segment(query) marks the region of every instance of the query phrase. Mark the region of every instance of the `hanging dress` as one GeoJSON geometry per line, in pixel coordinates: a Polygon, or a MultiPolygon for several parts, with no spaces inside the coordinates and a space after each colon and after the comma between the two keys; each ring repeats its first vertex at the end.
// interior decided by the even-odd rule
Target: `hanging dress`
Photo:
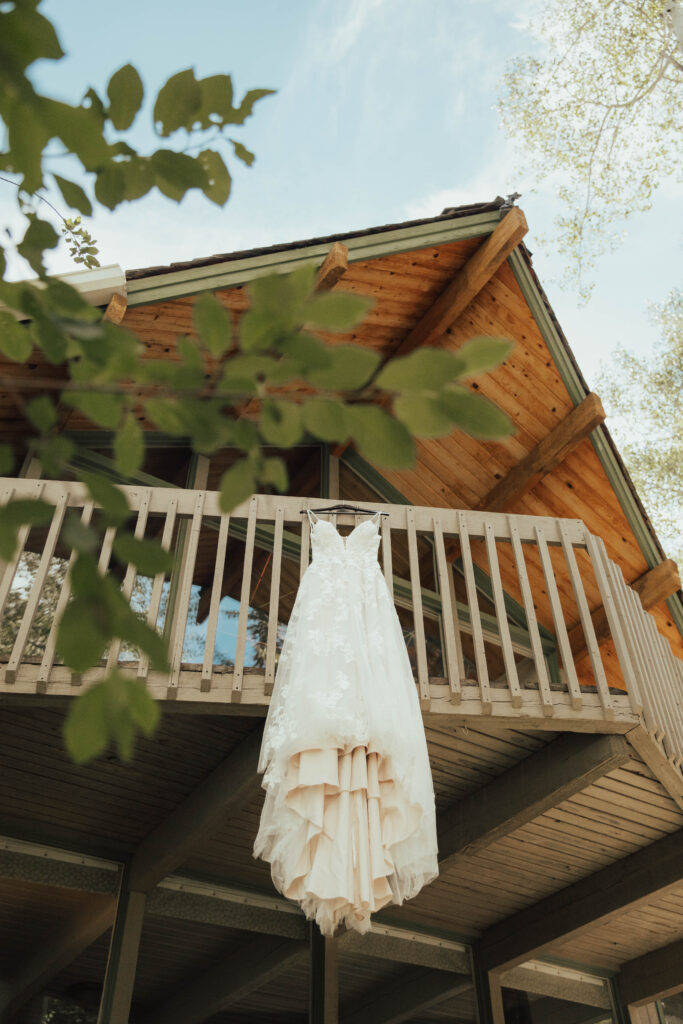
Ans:
{"type": "Polygon", "coordinates": [[[324,934],[331,935],[340,923],[364,933],[370,926],[370,915],[391,902],[399,904],[418,893],[438,873],[434,795],[427,748],[415,683],[398,616],[377,559],[380,514],[359,524],[345,539],[331,523],[310,513],[312,560],[301,581],[281,652],[258,764],[266,794],[253,854],[269,862],[275,887],[287,897],[298,902],[309,919],[316,921],[324,934]]]}

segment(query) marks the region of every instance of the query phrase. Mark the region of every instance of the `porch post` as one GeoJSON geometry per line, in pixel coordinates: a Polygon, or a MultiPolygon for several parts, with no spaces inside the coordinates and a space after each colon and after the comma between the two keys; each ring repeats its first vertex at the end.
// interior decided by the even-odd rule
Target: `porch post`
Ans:
{"type": "Polygon", "coordinates": [[[115,921],[112,930],[103,990],[96,1024],[128,1024],[146,899],[146,893],[132,891],[128,888],[129,870],[125,868],[122,875],[119,891],[115,921]]]}
{"type": "Polygon", "coordinates": [[[322,935],[317,925],[313,923],[310,927],[310,970],[309,993],[309,1024],[338,1024],[338,987],[337,942],[336,938],[327,938],[322,935]]]}
{"type": "Polygon", "coordinates": [[[478,1024],[505,1024],[505,1019],[502,998],[502,987],[500,983],[499,976],[486,970],[481,961],[478,946],[474,944],[471,948],[472,973],[476,998],[477,1018],[478,1024]]]}

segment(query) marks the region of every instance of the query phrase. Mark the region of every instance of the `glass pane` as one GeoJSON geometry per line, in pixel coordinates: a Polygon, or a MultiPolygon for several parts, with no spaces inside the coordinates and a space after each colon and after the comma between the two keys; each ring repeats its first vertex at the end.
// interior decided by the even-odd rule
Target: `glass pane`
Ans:
{"type": "Polygon", "coordinates": [[[659,1007],[663,1024],[683,1024],[683,993],[679,993],[666,998],[659,1003],[659,1007]]]}

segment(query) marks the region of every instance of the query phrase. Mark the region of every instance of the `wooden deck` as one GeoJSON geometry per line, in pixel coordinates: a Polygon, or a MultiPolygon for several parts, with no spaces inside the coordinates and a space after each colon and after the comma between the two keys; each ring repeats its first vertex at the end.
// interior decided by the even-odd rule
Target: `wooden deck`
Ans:
{"type": "MultiPolygon", "coordinates": [[[[384,504],[369,505],[388,514],[382,519],[381,562],[405,632],[423,713],[433,720],[452,719],[464,726],[486,718],[493,724],[548,730],[629,732],[639,725],[676,778],[682,780],[683,714],[680,698],[683,668],[596,537],[580,521],[384,504]],[[542,573],[544,588],[530,590],[529,570],[542,573]],[[595,624],[606,617],[610,635],[598,637],[595,624]],[[617,656],[606,656],[600,642],[610,638],[617,656]]],[[[220,513],[218,494],[210,491],[123,487],[131,509],[130,527],[138,537],[156,537],[178,554],[173,574],[137,582],[134,567],[118,565],[112,557],[114,530],[107,529],[99,556],[100,571],[118,573],[123,591],[150,623],[165,631],[171,648],[169,673],[151,672],[146,660],[113,644],[101,666],[77,678],[55,659],[56,622],[41,634],[36,628],[50,574],[61,573],[56,619],[69,598],[68,566],[71,553],[61,533],[67,512],[74,511],[87,521],[98,514],[80,483],[8,479],[0,482],[3,498],[40,496],[56,506],[51,526],[43,531],[22,530],[19,549],[0,580],[0,611],[21,585],[27,593],[18,627],[2,658],[0,694],[17,697],[71,697],[114,666],[146,682],[157,699],[180,704],[187,710],[263,715],[274,683],[278,651],[299,580],[310,559],[309,526],[304,507],[324,507],[322,500],[256,495],[228,516],[220,513]],[[237,623],[229,658],[217,649],[226,615],[237,623]],[[211,586],[200,591],[195,581],[200,563],[212,565],[211,586]],[[188,655],[188,628],[198,628],[203,611],[204,624],[188,655]],[[255,640],[253,618],[260,613],[261,632],[255,640]],[[233,601],[228,613],[223,598],[233,601]]],[[[358,517],[338,516],[338,528],[353,526],[358,517]]]]}

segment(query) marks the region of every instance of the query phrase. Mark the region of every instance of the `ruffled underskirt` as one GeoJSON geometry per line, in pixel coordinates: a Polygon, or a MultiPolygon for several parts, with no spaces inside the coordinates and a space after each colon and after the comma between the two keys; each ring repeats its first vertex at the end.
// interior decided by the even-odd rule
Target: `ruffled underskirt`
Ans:
{"type": "Polygon", "coordinates": [[[331,935],[341,923],[362,932],[369,930],[371,915],[391,902],[399,902],[415,893],[435,875],[435,856],[427,857],[423,869],[412,863],[409,878],[403,877],[394,853],[417,832],[425,809],[410,801],[394,773],[392,760],[369,745],[344,749],[334,748],[302,751],[289,758],[282,784],[268,787],[254,854],[270,862],[274,883],[287,898],[298,901],[308,918],[317,922],[323,934],[331,935]]]}

